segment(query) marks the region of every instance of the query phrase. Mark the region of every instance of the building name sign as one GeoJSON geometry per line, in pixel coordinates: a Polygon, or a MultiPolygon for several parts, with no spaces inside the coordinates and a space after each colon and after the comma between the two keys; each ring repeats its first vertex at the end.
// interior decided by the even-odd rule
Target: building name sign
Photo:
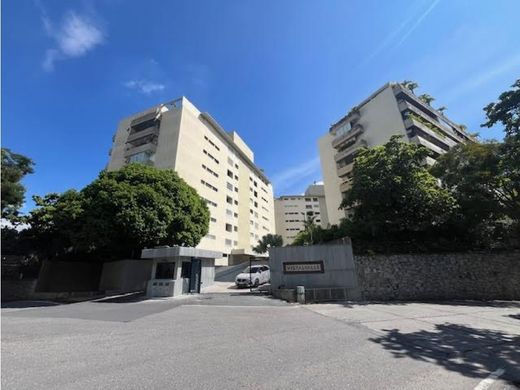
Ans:
{"type": "Polygon", "coordinates": [[[307,262],[283,262],[283,274],[296,274],[319,273],[324,273],[324,261],[311,261],[307,262]]]}

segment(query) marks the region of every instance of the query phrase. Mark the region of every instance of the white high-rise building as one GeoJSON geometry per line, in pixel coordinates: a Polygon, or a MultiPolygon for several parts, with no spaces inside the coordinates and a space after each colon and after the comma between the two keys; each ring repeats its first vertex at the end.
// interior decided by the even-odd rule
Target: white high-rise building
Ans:
{"type": "Polygon", "coordinates": [[[235,131],[227,132],[207,113],[201,112],[184,97],[172,101],[159,105],[121,120],[113,140],[108,170],[116,170],[131,162],[138,162],[165,169],[173,169],[206,200],[211,214],[209,232],[201,241],[198,247],[223,252],[225,257],[216,261],[217,265],[232,264],[248,260],[250,255],[254,255],[252,249],[263,235],[275,232],[274,203],[272,186],[265,174],[255,165],[253,152],[235,131]]]}
{"type": "Polygon", "coordinates": [[[370,147],[385,144],[394,135],[402,135],[404,140],[413,143],[422,145],[429,149],[432,157],[427,157],[426,163],[430,165],[434,164],[437,157],[459,143],[473,141],[472,137],[459,125],[450,120],[441,112],[420,100],[415,94],[398,83],[387,83],[355,107],[337,122],[332,125],[327,133],[319,139],[319,150],[329,220],[331,224],[338,224],[345,216],[345,212],[339,209],[344,193],[349,188],[354,158],[358,149],[364,146],[370,147]]]}
{"type": "Polygon", "coordinates": [[[323,184],[314,184],[309,186],[303,195],[283,195],[275,199],[275,208],[276,230],[277,234],[283,237],[284,245],[291,244],[298,233],[304,230],[304,221],[310,217],[314,219],[315,224],[324,228],[328,227],[329,223],[323,184]]]}

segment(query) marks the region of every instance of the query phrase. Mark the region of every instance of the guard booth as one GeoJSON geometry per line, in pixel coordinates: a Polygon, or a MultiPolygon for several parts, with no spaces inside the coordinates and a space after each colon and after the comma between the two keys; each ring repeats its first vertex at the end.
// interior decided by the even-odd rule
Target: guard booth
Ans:
{"type": "Polygon", "coordinates": [[[146,292],[148,297],[168,297],[191,293],[200,293],[201,288],[208,287],[214,283],[215,269],[215,258],[222,258],[222,253],[218,252],[188,247],[175,246],[173,247],[166,246],[149,249],[143,249],[141,256],[142,259],[148,259],[152,261],[151,274],[147,284],[146,292]]]}

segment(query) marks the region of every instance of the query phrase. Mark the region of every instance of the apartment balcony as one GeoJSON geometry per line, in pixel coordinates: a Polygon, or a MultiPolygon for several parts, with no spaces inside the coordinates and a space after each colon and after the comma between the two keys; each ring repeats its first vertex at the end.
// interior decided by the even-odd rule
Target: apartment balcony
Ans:
{"type": "Polygon", "coordinates": [[[157,144],[154,142],[149,142],[135,147],[130,145],[127,146],[125,150],[124,156],[125,158],[130,156],[136,154],[143,152],[148,152],[155,153],[157,149],[157,144]]]}
{"type": "Polygon", "coordinates": [[[422,145],[431,150],[439,154],[443,154],[447,152],[443,149],[434,144],[427,140],[417,135],[411,138],[410,137],[410,142],[418,145],[422,145]]]}
{"type": "Polygon", "coordinates": [[[336,122],[331,125],[329,131],[333,132],[334,131],[343,125],[348,122],[354,122],[354,123],[360,119],[360,115],[359,110],[354,108],[346,115],[336,122]]]}
{"type": "Polygon", "coordinates": [[[412,127],[417,127],[425,133],[436,139],[450,148],[456,146],[458,143],[444,134],[442,130],[438,129],[438,131],[433,131],[430,127],[419,121],[415,119],[411,118],[407,118],[404,122],[406,128],[408,129],[412,127]]]}
{"type": "Polygon", "coordinates": [[[354,163],[351,163],[337,169],[337,172],[338,176],[343,178],[351,173],[353,169],[354,163]]]}
{"type": "Polygon", "coordinates": [[[365,140],[359,140],[359,141],[355,143],[351,146],[344,150],[340,152],[336,153],[334,157],[336,162],[346,157],[355,152],[362,147],[364,147],[368,146],[367,141],[365,140]]]}
{"type": "Polygon", "coordinates": [[[436,160],[434,158],[427,156],[425,160],[427,166],[429,167],[433,166],[436,162],[436,160]]]}
{"type": "Polygon", "coordinates": [[[159,133],[159,128],[155,126],[152,126],[140,131],[133,132],[129,135],[127,139],[127,143],[132,143],[142,138],[150,136],[157,136],[159,133]]]}
{"type": "Polygon", "coordinates": [[[332,142],[332,146],[336,149],[340,146],[346,142],[350,141],[364,132],[364,127],[360,124],[358,123],[353,126],[351,130],[345,133],[334,138],[332,142]]]}
{"type": "Polygon", "coordinates": [[[145,122],[155,119],[157,115],[157,111],[158,110],[154,109],[153,110],[141,116],[136,118],[131,121],[130,126],[133,127],[137,126],[145,122]]]}
{"type": "Polygon", "coordinates": [[[339,187],[341,193],[343,193],[350,189],[351,185],[350,180],[346,180],[341,183],[339,187]]]}

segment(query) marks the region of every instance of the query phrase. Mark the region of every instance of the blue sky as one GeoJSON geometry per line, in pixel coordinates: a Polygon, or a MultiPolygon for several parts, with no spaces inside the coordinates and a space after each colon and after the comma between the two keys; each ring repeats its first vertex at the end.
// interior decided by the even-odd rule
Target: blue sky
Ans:
{"type": "Polygon", "coordinates": [[[35,173],[25,180],[28,196],[82,187],[94,179],[107,163],[111,139],[120,118],[155,104],[185,95],[201,110],[210,112],[226,130],[237,130],[255,152],[256,163],[264,169],[273,182],[276,194],[302,192],[308,184],[321,178],[316,140],[328,130],[329,125],[387,81],[416,80],[420,85],[419,93],[428,93],[437,98],[433,106],[448,106],[447,116],[487,138],[502,138],[501,129],[481,129],[479,125],[484,119],[482,108],[510,86],[520,75],[520,2],[516,0],[372,0],[310,1],[306,0],[164,1],[155,0],[45,1],[20,0],[2,2],[2,145],[29,156],[36,162],[35,173]]]}

